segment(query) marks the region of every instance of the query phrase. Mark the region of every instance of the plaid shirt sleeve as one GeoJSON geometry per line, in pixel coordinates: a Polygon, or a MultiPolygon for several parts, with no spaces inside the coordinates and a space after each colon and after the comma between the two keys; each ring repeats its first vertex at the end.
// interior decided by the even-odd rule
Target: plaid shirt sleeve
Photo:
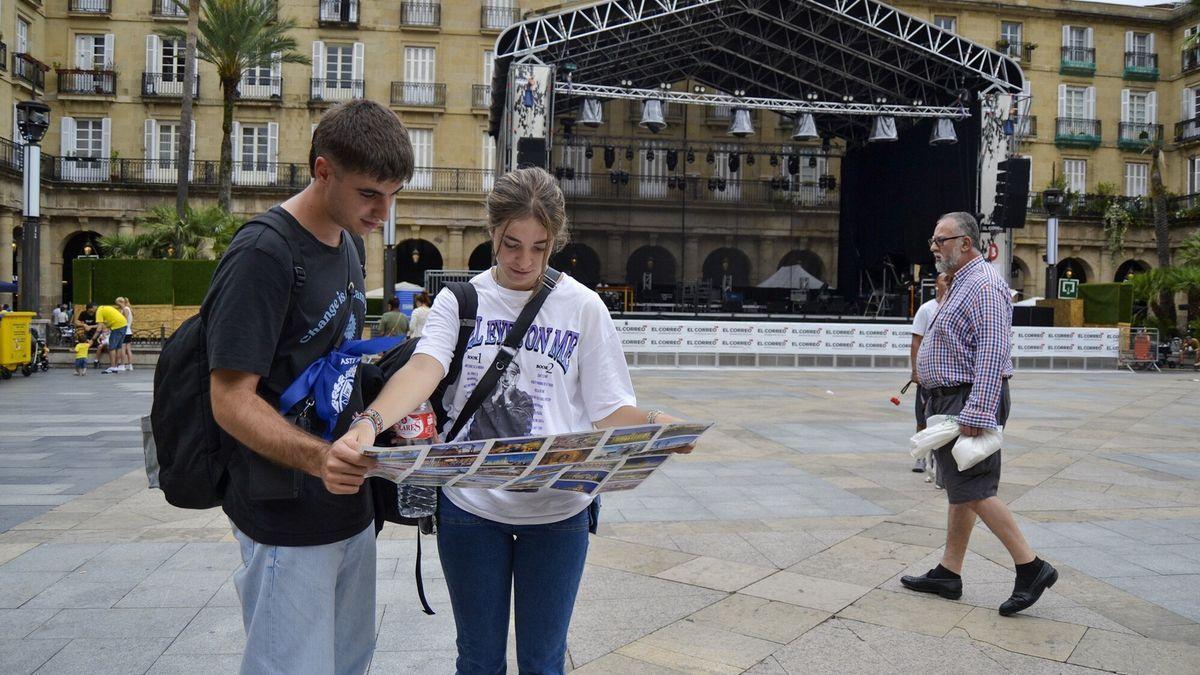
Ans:
{"type": "Polygon", "coordinates": [[[968,310],[968,318],[975,328],[976,344],[975,375],[971,394],[957,420],[962,424],[979,428],[997,428],[996,412],[1000,401],[1003,376],[1011,359],[1011,302],[1005,289],[986,282],[981,287],[977,301],[968,310]]]}

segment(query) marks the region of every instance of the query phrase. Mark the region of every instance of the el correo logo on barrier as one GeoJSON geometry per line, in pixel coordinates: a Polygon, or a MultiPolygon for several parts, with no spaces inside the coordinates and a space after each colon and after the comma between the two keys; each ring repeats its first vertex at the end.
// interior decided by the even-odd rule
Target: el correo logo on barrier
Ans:
{"type": "Polygon", "coordinates": [[[1093,340],[1103,339],[1106,335],[1100,331],[1081,331],[1076,334],[1080,339],[1093,340]]]}
{"type": "Polygon", "coordinates": [[[719,326],[686,326],[683,332],[692,333],[713,334],[719,330],[719,326]]]}
{"type": "Polygon", "coordinates": [[[860,337],[886,337],[890,334],[890,330],[886,329],[862,329],[858,332],[860,337]]]}
{"type": "Polygon", "coordinates": [[[1075,340],[1075,332],[1065,332],[1063,333],[1052,333],[1047,336],[1048,339],[1053,340],[1075,340]]]}
{"type": "Polygon", "coordinates": [[[650,327],[650,331],[653,333],[681,333],[683,329],[681,325],[671,326],[655,325],[650,327]]]}
{"type": "Polygon", "coordinates": [[[786,335],[789,330],[785,327],[776,328],[766,327],[760,327],[758,330],[759,334],[766,335],[786,335]]]}
{"type": "Polygon", "coordinates": [[[676,338],[660,339],[656,338],[649,341],[652,346],[658,346],[673,345],[677,346],[683,343],[683,338],[676,338]]]}
{"type": "Polygon", "coordinates": [[[848,341],[826,341],[827,346],[832,348],[845,349],[852,349],[856,344],[856,342],[852,340],[848,341]]]}
{"type": "Polygon", "coordinates": [[[642,345],[646,344],[647,340],[646,338],[634,338],[630,339],[623,339],[622,342],[623,345],[642,345]]]}
{"type": "Polygon", "coordinates": [[[826,335],[831,336],[839,336],[852,337],[855,335],[856,329],[849,329],[827,328],[825,331],[826,335]]]}
{"type": "Polygon", "coordinates": [[[822,334],[822,328],[818,327],[805,327],[801,328],[791,328],[792,335],[799,335],[818,336],[822,334]]]}
{"type": "Polygon", "coordinates": [[[723,346],[728,347],[750,347],[754,345],[754,340],[750,339],[745,340],[723,340],[723,346]]]}
{"type": "Polygon", "coordinates": [[[684,343],[689,346],[717,346],[718,341],[715,337],[711,339],[689,339],[684,343]]]}
{"type": "Polygon", "coordinates": [[[796,341],[792,341],[794,348],[818,348],[823,346],[823,340],[798,340],[796,341]]]}
{"type": "Polygon", "coordinates": [[[622,332],[639,333],[644,332],[648,329],[646,325],[633,326],[635,325],[628,325],[623,328],[622,332]]]}
{"type": "Polygon", "coordinates": [[[857,344],[861,347],[868,349],[879,350],[887,349],[889,346],[888,342],[884,341],[859,341],[857,344]]]}
{"type": "Polygon", "coordinates": [[[750,334],[754,332],[754,329],[751,325],[746,327],[726,327],[724,332],[728,334],[750,334]]]}
{"type": "Polygon", "coordinates": [[[758,344],[763,347],[780,348],[785,348],[789,344],[787,340],[759,340],[758,344]]]}
{"type": "Polygon", "coordinates": [[[1104,345],[1076,345],[1076,351],[1086,352],[1097,351],[1104,351],[1104,345]]]}

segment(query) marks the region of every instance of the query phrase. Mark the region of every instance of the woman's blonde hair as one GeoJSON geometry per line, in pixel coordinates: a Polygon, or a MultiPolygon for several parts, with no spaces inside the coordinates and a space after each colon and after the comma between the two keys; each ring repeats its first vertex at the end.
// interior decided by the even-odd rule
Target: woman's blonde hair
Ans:
{"type": "Polygon", "coordinates": [[[486,201],[488,218],[487,233],[494,243],[496,234],[515,221],[530,216],[545,228],[552,244],[548,252],[558,252],[569,242],[564,196],[555,179],[544,169],[537,167],[529,167],[510,171],[496,180],[493,188],[486,201]]]}
{"type": "Polygon", "coordinates": [[[120,296],[115,299],[115,303],[119,306],[128,305],[129,303],[128,299],[124,296],[120,296]]]}

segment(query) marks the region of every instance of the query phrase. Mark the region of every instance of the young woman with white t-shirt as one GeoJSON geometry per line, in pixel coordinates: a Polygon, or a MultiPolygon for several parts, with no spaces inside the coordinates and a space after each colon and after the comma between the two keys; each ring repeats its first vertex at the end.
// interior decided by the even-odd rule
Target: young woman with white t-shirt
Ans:
{"type": "MultiPolygon", "coordinates": [[[[458,673],[493,673],[505,670],[510,596],[513,590],[518,665],[521,672],[563,673],[568,628],[588,546],[590,495],[544,488],[529,492],[444,488],[438,510],[438,545],[457,628],[458,673]]],[[[597,294],[564,274],[536,316],[528,336],[568,336],[577,342],[573,350],[546,348],[554,339],[527,339],[494,393],[455,440],[492,437],[492,433],[543,435],[640,424],[676,422],[676,417],[638,408],[619,337],[604,303],[597,294]]],[[[496,355],[507,323],[514,322],[540,283],[551,253],[567,243],[564,196],[552,177],[539,167],[515,170],[498,179],[487,200],[488,232],[492,240],[496,265],[470,280],[478,292],[477,338],[470,342],[457,385],[446,396],[448,416],[453,420],[496,355]]],[[[444,289],[433,305],[416,352],[339,442],[356,451],[373,440],[378,428],[388,428],[423,402],[445,375],[455,349],[460,322],[457,301],[444,289]]]]}

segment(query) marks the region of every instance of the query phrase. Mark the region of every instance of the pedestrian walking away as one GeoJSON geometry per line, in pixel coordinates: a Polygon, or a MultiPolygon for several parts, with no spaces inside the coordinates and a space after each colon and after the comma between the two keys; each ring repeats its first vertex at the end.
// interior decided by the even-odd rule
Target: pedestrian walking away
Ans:
{"type": "MultiPolygon", "coordinates": [[[[940,303],[944,298],[949,282],[949,275],[940,272],[936,281],[935,297],[922,304],[915,314],[911,331],[910,354],[911,373],[910,380],[917,385],[915,400],[916,431],[920,432],[926,428],[925,406],[927,399],[927,392],[920,382],[917,370],[917,359],[920,345],[936,314],[940,303]]],[[[926,471],[926,458],[917,458],[911,471],[921,473],[926,471]]]]}
{"type": "Polygon", "coordinates": [[[409,318],[399,310],[399,301],[395,296],[388,298],[388,311],[383,314],[378,322],[379,336],[385,337],[406,336],[409,330],[409,318]]]}
{"type": "Polygon", "coordinates": [[[412,176],[413,154],[407,132],[394,112],[372,101],[358,100],[334,107],[323,116],[312,136],[310,155],[311,182],[304,190],[245,225],[235,236],[218,267],[201,309],[211,375],[213,419],[235,439],[222,506],[231,523],[244,563],[234,574],[246,637],[241,673],[364,673],[371,661],[375,642],[376,553],[372,498],[363,478],[375,460],[311,434],[278,412],[279,399],[296,377],[343,342],[361,337],[367,309],[359,250],[361,239],[383,225],[396,194],[412,176]]]}
{"type": "Polygon", "coordinates": [[[430,311],[430,307],[432,303],[428,293],[423,291],[414,295],[414,307],[410,319],[408,333],[409,338],[416,338],[421,337],[426,320],[430,311]]]}
{"type": "MultiPolygon", "coordinates": [[[[598,294],[569,277],[548,269],[549,256],[568,242],[564,197],[553,177],[541,168],[524,168],[498,177],[485,205],[496,264],[470,280],[479,298],[475,324],[456,384],[446,389],[444,430],[450,429],[487,370],[503,371],[498,384],[453,440],[490,438],[494,435],[555,434],[637,424],[675,422],[677,418],[638,407],[615,325],[598,294]],[[546,341],[520,340],[509,365],[498,359],[508,330],[531,297],[545,297],[526,335],[565,335],[572,347],[548,350],[546,341]]],[[[515,617],[517,661],[520,673],[565,673],[566,637],[583,569],[595,509],[592,495],[546,488],[524,491],[443,488],[436,515],[438,546],[457,630],[457,673],[504,673],[510,609],[515,617]]],[[[448,287],[436,297],[413,356],[388,382],[379,395],[339,442],[355,451],[422,404],[448,372],[460,332],[459,304],[448,287]]]]}
{"type": "MultiPolygon", "coordinates": [[[[985,430],[1005,425],[1010,408],[1009,381],[1013,373],[1011,354],[1011,303],[1008,285],[979,252],[980,230],[974,217],[962,211],[941,216],[928,243],[939,271],[954,276],[949,291],[919,348],[918,376],[929,392],[926,414],[956,415],[962,436],[977,437],[985,430]]],[[[923,575],[901,577],[904,587],[953,599],[962,597],[962,565],[977,515],[1000,540],[1012,558],[1017,573],[1012,594],[999,608],[1000,615],[1012,615],[1033,605],[1059,578],[1055,567],[1034,555],[1007,505],[997,495],[1001,471],[1001,450],[960,472],[952,454],[953,442],[935,450],[937,473],[949,501],[946,545],[940,564],[923,575]]]]}

